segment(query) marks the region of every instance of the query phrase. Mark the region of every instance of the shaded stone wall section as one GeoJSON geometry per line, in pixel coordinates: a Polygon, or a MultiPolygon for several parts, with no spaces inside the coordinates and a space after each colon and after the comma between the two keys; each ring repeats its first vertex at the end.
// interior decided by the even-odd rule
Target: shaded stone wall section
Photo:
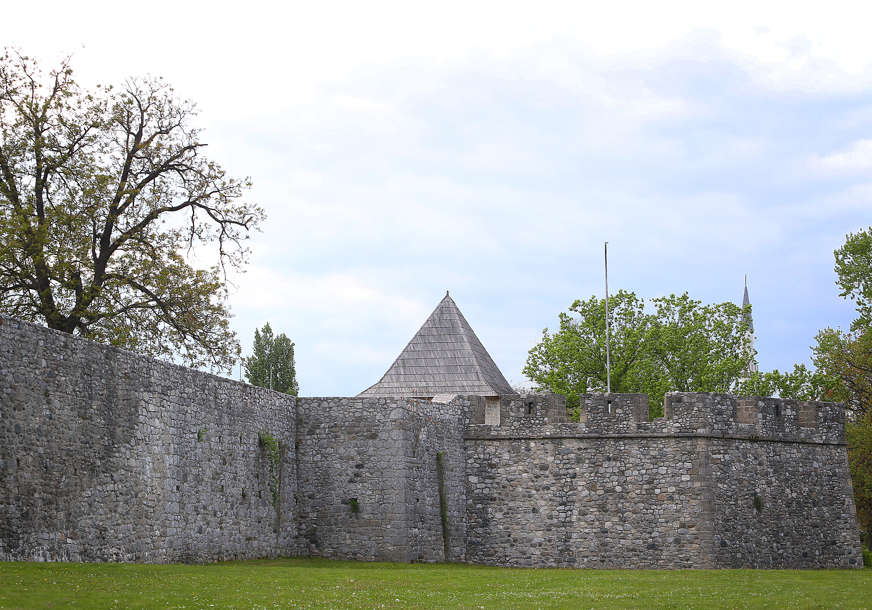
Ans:
{"type": "Polygon", "coordinates": [[[713,517],[716,566],[728,568],[848,568],[862,566],[855,509],[844,447],[836,445],[820,445],[758,441],[711,441],[711,462],[715,509],[713,517]]]}
{"type": "Polygon", "coordinates": [[[128,561],[167,562],[254,558],[294,554],[294,398],[138,355],[7,318],[0,320],[0,560],[128,561]],[[270,463],[258,441],[259,432],[269,432],[287,448],[277,471],[281,478],[278,511],[271,492],[270,463]]]}
{"type": "Polygon", "coordinates": [[[442,404],[412,399],[411,398],[298,398],[297,446],[298,458],[298,530],[303,554],[315,556],[369,560],[424,561],[459,560],[463,558],[465,535],[465,476],[463,454],[463,404],[442,404]],[[449,556],[445,557],[436,456],[440,451],[443,455],[445,494],[448,502],[449,556]]]}
{"type": "Polygon", "coordinates": [[[481,435],[467,440],[468,511],[467,516],[467,558],[473,562],[499,565],[616,568],[632,567],[669,568],[712,567],[711,550],[710,504],[697,475],[701,468],[693,439],[677,445],[670,439],[590,439],[565,437],[565,430],[540,430],[541,438],[518,439],[481,435]],[[551,434],[564,438],[546,438],[551,434]]]}

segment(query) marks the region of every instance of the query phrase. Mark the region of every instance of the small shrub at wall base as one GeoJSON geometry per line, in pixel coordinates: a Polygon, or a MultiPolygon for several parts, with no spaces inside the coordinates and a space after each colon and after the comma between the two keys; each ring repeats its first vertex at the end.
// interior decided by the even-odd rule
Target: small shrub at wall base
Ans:
{"type": "Polygon", "coordinates": [[[756,512],[761,512],[764,506],[763,501],[759,494],[755,493],[753,499],[753,506],[756,512]]]}
{"type": "Polygon", "coordinates": [[[273,505],[277,512],[277,516],[280,509],[281,495],[281,474],[280,470],[281,462],[281,446],[278,440],[269,432],[260,432],[258,436],[259,442],[259,446],[265,451],[269,465],[269,485],[272,496],[273,505]]]}
{"type": "Polygon", "coordinates": [[[439,492],[440,514],[443,539],[443,546],[444,556],[446,560],[450,557],[450,525],[447,510],[447,500],[445,487],[444,466],[444,452],[439,451],[436,455],[437,461],[437,476],[439,492]]]}
{"type": "Polygon", "coordinates": [[[864,547],[862,550],[863,556],[863,560],[864,566],[868,568],[872,568],[872,550],[864,547]]]}

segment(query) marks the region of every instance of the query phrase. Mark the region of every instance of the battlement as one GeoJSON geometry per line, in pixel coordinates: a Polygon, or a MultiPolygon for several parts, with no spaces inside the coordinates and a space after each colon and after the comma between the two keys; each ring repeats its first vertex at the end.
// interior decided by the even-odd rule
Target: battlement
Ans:
{"type": "Polygon", "coordinates": [[[834,403],[755,397],[737,397],[726,394],[692,393],[668,393],[664,400],[664,417],[656,419],[650,423],[655,426],[664,425],[666,430],[675,434],[697,434],[717,436],[731,436],[828,444],[845,442],[845,411],[842,405],[834,403]]]}
{"type": "MultiPolygon", "coordinates": [[[[549,393],[531,393],[519,395],[505,395],[498,398],[473,395],[462,397],[469,407],[468,424],[479,425],[498,426],[503,429],[521,429],[552,424],[569,423],[565,403],[565,396],[549,393]]],[[[447,401],[447,396],[441,399],[447,401]]],[[[441,398],[436,396],[435,401],[441,398]]]]}
{"type": "Polygon", "coordinates": [[[638,432],[640,426],[646,426],[649,422],[648,396],[644,394],[585,394],[580,397],[579,422],[584,430],[618,433],[638,432]]]}
{"type": "Polygon", "coordinates": [[[845,412],[842,404],[757,397],[737,397],[728,394],[671,392],[666,394],[664,401],[664,416],[650,420],[647,394],[585,394],[580,397],[580,415],[578,423],[570,422],[566,415],[565,398],[554,394],[532,394],[521,396],[505,396],[497,399],[474,396],[466,397],[470,405],[468,422],[476,434],[504,435],[508,434],[585,435],[644,435],[732,437],[775,441],[838,444],[844,443],[845,412]]]}
{"type": "Polygon", "coordinates": [[[510,395],[437,395],[430,400],[394,397],[294,397],[148,358],[27,323],[0,317],[0,560],[200,561],[296,555],[398,561],[453,561],[522,566],[686,568],[739,567],[829,568],[862,566],[844,436],[845,413],[841,405],[713,394],[671,393],[665,397],[665,416],[650,422],[645,394],[582,395],[579,422],[568,421],[564,397],[552,394],[510,395]]]}

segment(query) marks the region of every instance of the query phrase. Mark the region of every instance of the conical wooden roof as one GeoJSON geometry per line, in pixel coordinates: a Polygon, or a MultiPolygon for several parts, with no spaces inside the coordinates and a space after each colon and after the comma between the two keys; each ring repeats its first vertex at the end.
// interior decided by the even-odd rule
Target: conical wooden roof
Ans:
{"type": "Polygon", "coordinates": [[[470,394],[491,396],[515,393],[498,368],[450,296],[448,292],[433,312],[403,350],[379,382],[362,392],[358,396],[430,397],[440,394],[470,394]]]}

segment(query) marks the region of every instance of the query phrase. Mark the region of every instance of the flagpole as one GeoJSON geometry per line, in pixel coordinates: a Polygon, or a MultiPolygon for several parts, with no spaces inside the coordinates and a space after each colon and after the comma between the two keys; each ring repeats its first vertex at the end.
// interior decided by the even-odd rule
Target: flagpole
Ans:
{"type": "Polygon", "coordinates": [[[610,327],[608,298],[609,298],[608,287],[608,249],[607,251],[608,242],[604,242],[605,281],[605,296],[606,348],[606,352],[607,360],[606,364],[607,378],[607,394],[610,394],[610,350],[609,327],[610,327]]]}

